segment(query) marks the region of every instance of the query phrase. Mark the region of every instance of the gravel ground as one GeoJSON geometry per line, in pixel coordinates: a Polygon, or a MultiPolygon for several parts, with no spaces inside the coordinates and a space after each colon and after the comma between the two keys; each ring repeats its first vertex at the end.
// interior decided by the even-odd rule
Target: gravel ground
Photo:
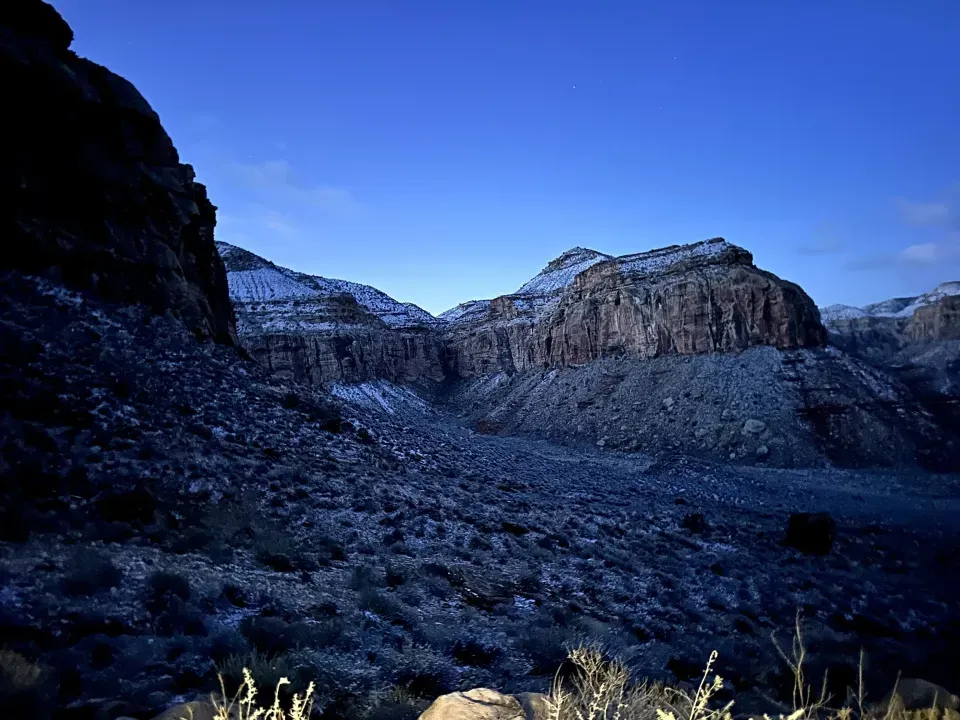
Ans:
{"type": "Polygon", "coordinates": [[[484,684],[509,691],[546,688],[568,644],[598,643],[627,660],[638,674],[673,681],[697,676],[712,649],[720,651],[719,667],[740,710],[775,709],[790,687],[769,635],[789,632],[798,608],[805,618],[815,672],[828,668],[837,692],[850,680],[860,647],[866,648],[871,692],[883,694],[899,669],[957,689],[960,679],[950,662],[960,637],[957,566],[960,476],[815,468],[803,471],[711,462],[682,452],[652,454],[556,444],[527,437],[480,434],[402,390],[377,385],[339,391],[339,412],[319,389],[287,386],[230,349],[196,342],[171,318],[155,318],[136,308],[108,308],[34,280],[3,277],[0,380],[5,398],[0,562],[0,634],[9,647],[57,671],[59,707],[82,708],[116,698],[124,714],[142,718],[180,698],[212,689],[218,665],[256,649],[274,655],[298,679],[315,678],[325,717],[362,717],[396,685],[419,697],[390,717],[403,717],[435,694],[484,684]],[[824,556],[805,555],[781,544],[789,514],[796,511],[829,511],[839,526],[833,551],[824,556]]]}

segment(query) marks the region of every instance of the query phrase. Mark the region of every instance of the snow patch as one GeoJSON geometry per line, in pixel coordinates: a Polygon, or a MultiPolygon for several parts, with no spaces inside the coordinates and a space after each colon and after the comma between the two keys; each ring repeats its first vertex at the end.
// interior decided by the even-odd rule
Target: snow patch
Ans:
{"type": "Polygon", "coordinates": [[[638,273],[644,274],[656,272],[664,272],[670,269],[673,265],[696,258],[708,258],[718,256],[733,247],[721,238],[694,244],[670,247],[632,255],[623,256],[617,259],[620,265],[621,272],[638,273]]]}
{"type": "Polygon", "coordinates": [[[960,281],[951,281],[940,284],[930,292],[914,297],[893,298],[859,308],[847,305],[831,305],[820,309],[822,321],[826,323],[837,320],[864,317],[908,318],[913,316],[917,309],[933,304],[945,297],[956,295],[960,295],[960,281]]]}
{"type": "Polygon", "coordinates": [[[821,319],[823,323],[839,320],[843,320],[864,317],[868,315],[863,309],[849,305],[839,304],[834,304],[820,309],[821,319]]]}
{"type": "Polygon", "coordinates": [[[427,403],[411,390],[397,386],[385,381],[375,381],[351,385],[340,383],[335,383],[329,388],[332,395],[344,401],[363,409],[384,411],[391,416],[403,407],[412,407],[423,410],[427,408],[427,403]]]}
{"type": "Polygon", "coordinates": [[[520,295],[532,295],[555,294],[571,284],[576,276],[590,267],[602,261],[611,260],[612,256],[583,248],[575,248],[564,253],[560,257],[553,261],[540,273],[522,286],[515,294],[520,295]]]}

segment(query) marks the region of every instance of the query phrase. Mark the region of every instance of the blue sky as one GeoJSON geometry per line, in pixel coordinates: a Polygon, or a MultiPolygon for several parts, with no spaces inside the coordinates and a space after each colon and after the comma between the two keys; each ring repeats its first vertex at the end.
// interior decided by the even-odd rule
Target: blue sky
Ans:
{"type": "Polygon", "coordinates": [[[927,290],[940,281],[960,279],[960,4],[954,0],[595,0],[136,0],[53,0],[76,32],[75,50],[130,79],[156,109],[185,161],[193,164],[220,210],[217,236],[297,270],[364,282],[437,313],[462,301],[511,292],[563,251],[578,244],[616,255],[721,235],[753,252],[757,265],[801,284],[818,303],[863,303],[927,290]]]}

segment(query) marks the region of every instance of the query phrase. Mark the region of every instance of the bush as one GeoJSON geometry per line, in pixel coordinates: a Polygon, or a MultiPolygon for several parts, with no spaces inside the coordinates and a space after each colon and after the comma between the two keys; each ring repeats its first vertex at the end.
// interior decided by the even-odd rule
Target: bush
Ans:
{"type": "Polygon", "coordinates": [[[147,581],[147,598],[146,603],[149,610],[155,613],[161,612],[169,608],[175,597],[185,603],[190,599],[191,591],[189,581],[180,574],[164,571],[156,571],[150,575],[147,581]]]}
{"type": "Polygon", "coordinates": [[[8,650],[0,650],[0,716],[7,718],[21,718],[33,720],[45,720],[51,717],[56,695],[55,688],[49,687],[51,677],[49,672],[36,663],[15,652],[8,650]]]}
{"type": "Polygon", "coordinates": [[[91,594],[104,591],[118,586],[123,577],[122,573],[109,558],[94,550],[88,549],[80,549],[70,561],[70,568],[62,583],[65,592],[76,595],[91,594]]]}
{"type": "Polygon", "coordinates": [[[478,667],[489,667],[502,658],[503,654],[502,648],[494,645],[487,645],[478,640],[471,638],[457,640],[452,649],[452,654],[460,664],[478,667]]]}

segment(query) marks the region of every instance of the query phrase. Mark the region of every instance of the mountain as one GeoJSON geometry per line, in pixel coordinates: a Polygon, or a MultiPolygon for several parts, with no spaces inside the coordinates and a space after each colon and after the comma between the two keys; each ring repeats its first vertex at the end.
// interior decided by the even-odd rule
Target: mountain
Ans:
{"type": "Polygon", "coordinates": [[[885,371],[906,385],[927,411],[937,417],[939,424],[955,434],[960,434],[960,281],[942,283],[931,291],[914,297],[895,298],[858,308],[827,307],[822,312],[829,334],[830,343],[848,354],[885,371]]]}
{"type": "Polygon", "coordinates": [[[827,306],[820,309],[822,321],[828,323],[838,320],[846,320],[864,317],[881,317],[904,318],[912,317],[918,309],[935,304],[945,297],[960,295],[960,281],[943,282],[931,291],[918,296],[895,298],[860,307],[838,304],[827,306]]]}
{"type": "Polygon", "coordinates": [[[499,371],[512,372],[535,368],[576,366],[601,358],[649,358],[669,354],[693,354],[735,351],[762,344],[785,348],[823,345],[826,336],[813,303],[800,288],[754,267],[750,253],[717,237],[707,241],[617,257],[577,248],[561,255],[518,291],[443,317],[451,324],[448,336],[453,374],[459,377],[471,377],[499,371]]]}
{"type": "Polygon", "coordinates": [[[320,306],[328,304],[332,298],[351,296],[365,312],[377,317],[391,328],[420,328],[440,325],[440,321],[425,310],[411,303],[401,303],[373,287],[353,282],[303,274],[278,266],[252,253],[219,240],[216,244],[227,270],[230,297],[235,306],[239,306],[243,314],[242,323],[253,323],[258,330],[305,330],[304,306],[314,303],[320,306]]]}
{"type": "Polygon", "coordinates": [[[217,246],[226,268],[230,296],[236,312],[239,336],[244,346],[260,364],[283,377],[302,379],[318,384],[340,381],[353,382],[381,379],[404,383],[437,382],[443,380],[442,363],[443,345],[436,331],[442,322],[414,304],[398,302],[381,291],[366,285],[300,273],[276,265],[252,253],[227,243],[218,242],[217,246]]]}
{"type": "Polygon", "coordinates": [[[754,266],[749,251],[719,238],[617,257],[578,247],[561,254],[514,294],[464,303],[436,318],[365,286],[313,277],[282,268],[237,247],[221,245],[242,342],[261,364],[282,376],[328,385],[342,397],[387,397],[391,391],[373,384],[354,394],[340,384],[386,380],[415,386],[425,397],[484,432],[538,435],[568,445],[594,445],[633,452],[693,451],[708,458],[786,466],[812,466],[823,463],[909,465],[917,461],[938,466],[953,454],[953,441],[898,379],[852,355],[824,348],[827,334],[813,301],[798,287],[754,266]]]}

